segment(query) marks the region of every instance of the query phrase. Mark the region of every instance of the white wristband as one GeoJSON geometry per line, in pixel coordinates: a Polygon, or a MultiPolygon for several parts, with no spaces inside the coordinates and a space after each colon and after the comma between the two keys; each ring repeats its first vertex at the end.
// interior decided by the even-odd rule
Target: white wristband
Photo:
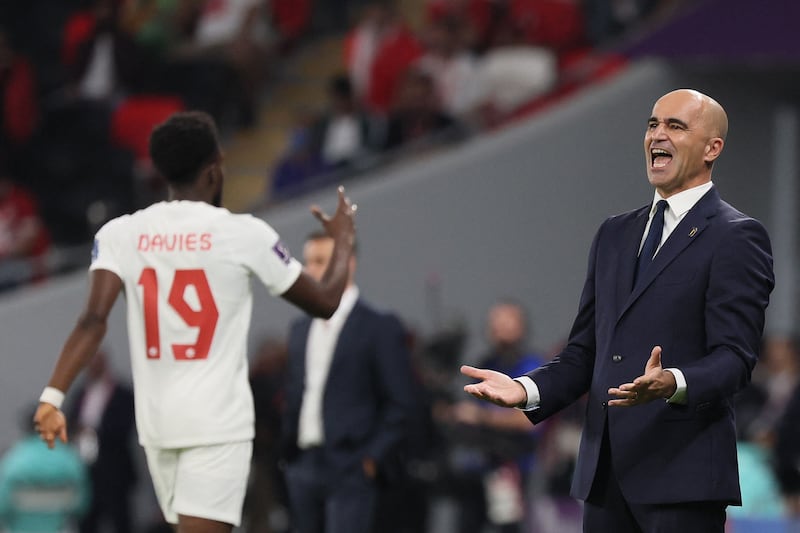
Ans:
{"type": "Polygon", "coordinates": [[[47,386],[43,391],[39,399],[40,402],[47,403],[53,405],[56,409],[60,409],[65,398],[65,394],[61,391],[53,387],[47,386]]]}

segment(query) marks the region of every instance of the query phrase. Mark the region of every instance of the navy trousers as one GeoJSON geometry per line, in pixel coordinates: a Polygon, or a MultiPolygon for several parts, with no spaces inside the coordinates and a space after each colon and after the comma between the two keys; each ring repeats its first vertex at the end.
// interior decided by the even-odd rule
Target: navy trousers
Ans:
{"type": "Polygon", "coordinates": [[[309,450],[305,450],[286,467],[286,480],[289,498],[292,526],[292,531],[296,533],[370,533],[377,499],[377,489],[374,481],[366,477],[360,463],[349,471],[343,473],[332,468],[327,462],[322,447],[309,450]]]}

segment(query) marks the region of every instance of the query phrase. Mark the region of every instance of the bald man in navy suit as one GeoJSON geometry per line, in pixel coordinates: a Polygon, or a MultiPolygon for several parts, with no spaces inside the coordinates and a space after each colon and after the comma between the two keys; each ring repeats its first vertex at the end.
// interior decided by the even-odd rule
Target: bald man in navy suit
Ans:
{"type": "Polygon", "coordinates": [[[643,139],[648,178],[655,191],[653,200],[645,207],[607,219],[597,232],[590,251],[588,271],[577,315],[566,348],[550,363],[516,379],[491,371],[464,366],[461,371],[479,382],[465,386],[465,392],[503,406],[523,408],[535,425],[588,393],[585,425],[571,495],[584,501],[584,531],[588,533],[723,533],[726,506],[741,504],[732,397],[748,383],[758,357],[766,310],[774,282],[770,242],[763,225],[722,201],[711,179],[713,165],[722,152],[728,128],[727,114],[715,100],[697,91],[684,89],[668,93],[656,101],[643,139]]]}

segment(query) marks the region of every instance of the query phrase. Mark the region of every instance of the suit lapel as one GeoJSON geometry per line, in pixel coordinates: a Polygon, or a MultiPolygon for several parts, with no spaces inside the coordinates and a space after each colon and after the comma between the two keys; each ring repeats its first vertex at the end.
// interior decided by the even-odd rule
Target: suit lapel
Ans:
{"type": "Polygon", "coordinates": [[[642,274],[642,278],[638,280],[633,290],[629,295],[618,315],[618,320],[652,283],[665,268],[689,246],[704,230],[708,226],[710,218],[718,211],[720,199],[717,190],[713,188],[704,195],[698,202],[686,215],[673,231],[658,252],[649,268],[642,274]]]}
{"type": "Polygon", "coordinates": [[[296,353],[300,356],[295,358],[298,369],[298,375],[300,379],[304,379],[306,367],[306,354],[308,338],[312,321],[310,317],[304,317],[297,328],[294,340],[297,344],[297,349],[296,353]]]}
{"type": "Polygon", "coordinates": [[[360,300],[356,302],[346,319],[344,323],[337,339],[331,363],[331,368],[339,363],[345,355],[345,352],[353,348],[355,338],[360,330],[360,322],[362,317],[360,300]]]}

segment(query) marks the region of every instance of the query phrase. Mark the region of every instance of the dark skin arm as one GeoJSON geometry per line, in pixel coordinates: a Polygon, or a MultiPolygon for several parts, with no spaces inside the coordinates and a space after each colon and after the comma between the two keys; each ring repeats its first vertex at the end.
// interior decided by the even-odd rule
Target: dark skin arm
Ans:
{"type": "Polygon", "coordinates": [[[314,317],[330,318],[337,309],[348,280],[349,271],[348,264],[353,251],[355,240],[354,216],[356,209],[345,196],[343,187],[339,187],[338,193],[339,197],[336,211],[332,217],[328,217],[316,205],[311,208],[313,214],[320,222],[328,234],[334,241],[334,248],[330,262],[320,282],[318,282],[303,271],[295,283],[281,296],[288,301],[314,317]]]}
{"type": "MultiPolygon", "coordinates": [[[[66,342],[58,359],[48,385],[63,392],[67,391],[79,373],[88,363],[97,351],[106,331],[108,316],[122,288],[122,282],[116,274],[106,270],[96,270],[91,273],[89,295],[86,306],[66,342]]],[[[67,443],[67,430],[65,418],[62,412],[53,405],[44,402],[40,403],[34,418],[35,427],[50,448],[53,448],[56,437],[67,443]]]]}

